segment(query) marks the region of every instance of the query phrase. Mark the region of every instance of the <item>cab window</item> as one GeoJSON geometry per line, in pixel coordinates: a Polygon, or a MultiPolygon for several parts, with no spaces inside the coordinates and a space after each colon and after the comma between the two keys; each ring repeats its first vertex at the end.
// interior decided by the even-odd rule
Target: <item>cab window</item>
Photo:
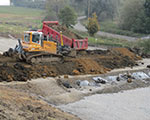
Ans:
{"type": "Polygon", "coordinates": [[[34,34],[36,35],[32,35],[32,42],[37,43],[41,42],[40,41],[40,35],[38,34],[34,34]]]}
{"type": "Polygon", "coordinates": [[[30,42],[30,35],[29,34],[25,34],[24,37],[24,41],[26,42],[30,42]]]}

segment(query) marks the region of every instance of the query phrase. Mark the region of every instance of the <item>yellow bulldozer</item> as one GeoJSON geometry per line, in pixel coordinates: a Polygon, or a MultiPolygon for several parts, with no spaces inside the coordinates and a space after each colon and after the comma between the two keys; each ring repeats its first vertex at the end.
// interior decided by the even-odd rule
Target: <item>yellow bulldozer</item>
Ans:
{"type": "Polygon", "coordinates": [[[59,31],[59,32],[55,30],[50,26],[54,25],[58,25],[58,21],[44,21],[42,30],[35,30],[25,31],[21,40],[19,38],[18,41],[19,45],[16,46],[15,49],[9,49],[6,53],[5,51],[4,55],[9,56],[14,53],[17,53],[19,57],[19,59],[25,61],[29,63],[33,63],[46,62],[57,61],[61,60],[64,56],[69,56],[73,57],[76,56],[76,50],[86,50],[88,46],[88,39],[78,39],[70,38],[62,34],[62,31],[59,31]]]}
{"type": "Polygon", "coordinates": [[[16,45],[15,49],[10,48],[7,52],[4,53],[5,56],[12,56],[12,55],[17,53],[18,55],[19,60],[24,61],[28,63],[36,63],[45,62],[60,61],[63,57],[67,55],[68,56],[72,56],[72,57],[76,55],[76,50],[73,50],[68,47],[69,46],[64,46],[63,43],[62,32],[60,32],[61,38],[61,44],[59,43],[55,40],[51,39],[51,40],[46,37],[44,37],[42,32],[38,31],[25,31],[23,35],[21,41],[19,38],[18,41],[19,45],[16,45]]]}
{"type": "MultiPolygon", "coordinates": [[[[63,44],[63,40],[61,36],[61,44],[59,44],[56,40],[50,39],[52,40],[48,40],[48,38],[43,36],[43,33],[38,31],[26,31],[23,36],[22,39],[23,40],[18,39],[19,45],[16,46],[15,50],[18,54],[19,52],[19,59],[27,62],[28,63],[34,63],[45,62],[60,61],[62,57],[66,55],[71,56],[71,55],[75,56],[76,52],[75,54],[76,51],[72,50],[67,46],[64,46],[63,44]]],[[[62,32],[60,32],[60,33],[62,37],[62,32]]]]}

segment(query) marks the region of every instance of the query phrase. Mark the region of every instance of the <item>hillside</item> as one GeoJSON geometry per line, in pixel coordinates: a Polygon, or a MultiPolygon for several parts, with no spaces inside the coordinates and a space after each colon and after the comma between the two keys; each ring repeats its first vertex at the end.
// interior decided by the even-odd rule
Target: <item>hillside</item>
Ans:
{"type": "Polygon", "coordinates": [[[20,37],[23,31],[35,28],[39,28],[41,25],[44,15],[43,16],[44,12],[43,10],[42,10],[26,8],[19,7],[5,6],[1,6],[0,9],[0,35],[3,36],[7,37],[8,35],[9,34],[13,35],[17,37],[20,37]]]}

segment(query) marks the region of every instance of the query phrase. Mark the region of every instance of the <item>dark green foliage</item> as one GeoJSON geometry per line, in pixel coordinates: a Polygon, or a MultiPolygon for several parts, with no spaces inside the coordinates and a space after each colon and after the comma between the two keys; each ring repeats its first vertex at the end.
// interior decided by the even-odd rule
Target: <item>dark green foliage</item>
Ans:
{"type": "Polygon", "coordinates": [[[146,0],[145,5],[144,3],[145,11],[146,15],[150,17],[150,0],[146,0]]]}
{"type": "Polygon", "coordinates": [[[62,21],[62,25],[65,25],[67,27],[72,27],[72,25],[75,25],[77,20],[77,16],[73,8],[66,6],[68,7],[63,8],[60,12],[58,16],[60,21],[61,23],[62,21]]]}
{"type": "Polygon", "coordinates": [[[87,8],[87,0],[70,0],[70,4],[75,10],[79,15],[84,15],[84,12],[87,8]]]}
{"type": "Polygon", "coordinates": [[[90,13],[91,17],[92,15],[95,11],[98,17],[98,19],[99,21],[103,21],[107,19],[112,19],[116,16],[118,4],[119,4],[119,0],[91,0],[90,9],[90,13]]]}
{"type": "Polygon", "coordinates": [[[100,28],[97,17],[96,13],[93,13],[92,18],[89,18],[87,27],[86,27],[90,36],[94,36],[94,34],[98,32],[100,28]]]}
{"type": "Polygon", "coordinates": [[[127,0],[125,4],[121,13],[120,21],[120,25],[122,29],[129,30],[134,32],[139,33],[149,34],[150,32],[150,0],[127,0]]]}
{"type": "Polygon", "coordinates": [[[58,20],[58,14],[61,9],[64,8],[65,5],[68,4],[68,0],[46,0],[46,7],[45,5],[46,9],[46,16],[44,20],[50,20],[48,21],[58,20]]]}
{"type": "Polygon", "coordinates": [[[75,9],[78,13],[80,16],[81,12],[83,16],[83,11],[84,11],[86,16],[90,15],[90,18],[95,11],[96,13],[99,21],[103,21],[107,19],[112,19],[116,16],[118,12],[117,9],[118,11],[118,5],[119,7],[120,0],[70,0],[70,2],[71,6],[75,8],[75,9]]]}

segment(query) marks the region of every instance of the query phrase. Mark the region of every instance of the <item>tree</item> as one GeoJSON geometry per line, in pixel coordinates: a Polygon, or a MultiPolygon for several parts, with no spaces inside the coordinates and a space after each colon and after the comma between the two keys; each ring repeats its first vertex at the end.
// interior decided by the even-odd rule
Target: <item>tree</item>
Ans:
{"type": "Polygon", "coordinates": [[[44,19],[45,20],[58,20],[58,12],[59,14],[60,9],[64,8],[65,4],[68,4],[68,0],[46,0],[46,15],[44,19]]]}
{"type": "Polygon", "coordinates": [[[145,10],[144,8],[145,16],[146,16],[145,19],[145,25],[146,23],[145,28],[145,32],[146,34],[150,34],[150,0],[146,0],[144,6],[145,10]]]}
{"type": "Polygon", "coordinates": [[[128,30],[132,30],[132,26],[133,26],[136,20],[143,9],[144,0],[127,0],[125,1],[120,13],[120,24],[119,24],[122,29],[128,30]]]}
{"type": "Polygon", "coordinates": [[[62,25],[64,25],[69,28],[70,27],[72,27],[72,25],[75,25],[77,20],[77,16],[73,8],[66,6],[68,7],[63,8],[60,12],[58,16],[60,21],[61,23],[62,21],[62,25]]]}
{"type": "Polygon", "coordinates": [[[59,11],[63,8],[65,8],[63,7],[67,4],[68,5],[69,4],[69,0],[46,0],[46,9],[50,9],[54,12],[55,12],[56,15],[58,15],[59,11]]]}
{"type": "Polygon", "coordinates": [[[115,18],[118,14],[118,8],[120,4],[120,1],[123,1],[121,0],[70,0],[70,3],[73,8],[75,8],[76,11],[81,15],[85,14],[84,13],[84,11],[86,16],[90,16],[90,18],[95,11],[96,13],[99,21],[103,21],[107,19],[111,19],[115,18]]]}
{"type": "Polygon", "coordinates": [[[146,0],[144,6],[145,8],[145,12],[148,17],[150,17],[150,0],[146,0]]]}
{"type": "Polygon", "coordinates": [[[92,18],[89,18],[87,27],[86,27],[88,31],[89,35],[94,36],[94,34],[98,32],[100,28],[97,17],[96,13],[93,13],[92,18]]]}
{"type": "MultiPolygon", "coordinates": [[[[98,20],[101,21],[108,19],[113,19],[116,15],[119,2],[119,0],[91,0],[90,4],[89,8],[90,6],[90,12],[89,10],[90,14],[91,17],[93,13],[96,12],[97,16],[98,16],[98,20]]],[[[86,9],[86,14],[88,14],[88,9],[86,9]]]]}
{"type": "Polygon", "coordinates": [[[85,10],[87,7],[87,0],[70,0],[70,4],[75,10],[76,12],[77,10],[78,14],[82,14],[83,15],[85,10]]]}
{"type": "Polygon", "coordinates": [[[127,0],[124,5],[120,15],[120,24],[119,24],[122,29],[129,30],[134,32],[139,33],[149,34],[150,32],[150,0],[127,0]]]}

